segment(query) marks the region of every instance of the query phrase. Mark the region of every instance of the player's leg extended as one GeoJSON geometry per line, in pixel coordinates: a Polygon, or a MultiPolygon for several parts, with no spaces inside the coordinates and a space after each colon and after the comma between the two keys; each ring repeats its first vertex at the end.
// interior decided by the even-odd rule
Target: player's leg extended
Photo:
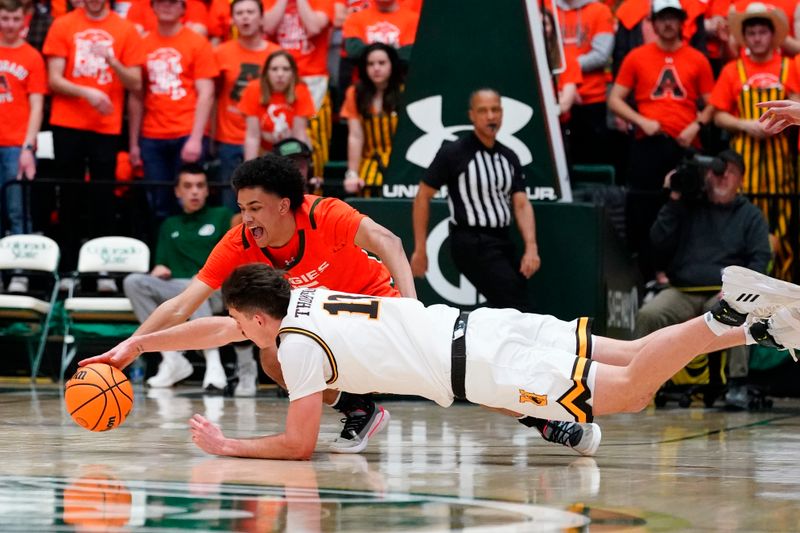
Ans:
{"type": "MultiPolygon", "coordinates": [[[[630,362],[627,366],[613,366],[597,361],[595,383],[593,393],[593,410],[595,415],[639,411],[647,405],[660,386],[682,368],[697,355],[745,344],[745,327],[732,329],[718,336],[709,328],[702,316],[687,322],[662,329],[635,341],[629,341],[634,352],[630,362]]],[[[598,336],[596,347],[602,345],[617,346],[627,341],[612,341],[598,336]]]]}

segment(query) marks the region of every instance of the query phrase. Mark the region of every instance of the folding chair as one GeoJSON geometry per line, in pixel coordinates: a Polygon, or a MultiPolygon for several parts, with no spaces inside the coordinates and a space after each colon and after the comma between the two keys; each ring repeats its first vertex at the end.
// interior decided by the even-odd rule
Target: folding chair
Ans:
{"type": "Polygon", "coordinates": [[[134,313],[130,301],[125,297],[117,296],[121,293],[104,294],[98,287],[98,281],[108,279],[113,280],[121,290],[123,279],[127,274],[149,272],[150,250],[144,242],[128,237],[112,236],[93,239],[85,243],[79,251],[78,268],[72,275],[72,284],[64,304],[64,339],[62,349],[60,377],[63,381],[65,372],[78,352],[80,345],[88,341],[100,341],[119,340],[128,336],[140,325],[134,313]]]}
{"type": "Polygon", "coordinates": [[[18,337],[24,339],[31,368],[31,379],[35,380],[44,354],[48,333],[58,291],[58,266],[60,251],[56,242],[47,237],[39,235],[12,235],[0,239],[0,271],[28,277],[36,281],[43,279],[44,283],[38,287],[36,282],[28,285],[33,288],[25,294],[10,294],[4,291],[0,296],[0,337],[18,337]]]}

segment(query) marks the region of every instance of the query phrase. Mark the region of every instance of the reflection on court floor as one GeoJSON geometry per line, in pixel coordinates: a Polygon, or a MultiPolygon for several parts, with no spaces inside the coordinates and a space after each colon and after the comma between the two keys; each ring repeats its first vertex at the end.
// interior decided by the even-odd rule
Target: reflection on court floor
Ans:
{"type": "Polygon", "coordinates": [[[0,531],[414,531],[642,531],[665,530],[800,531],[797,505],[800,500],[800,471],[796,459],[800,443],[800,403],[781,401],[772,411],[733,413],[710,409],[668,409],[602,419],[604,440],[596,458],[582,458],[569,450],[544,443],[537,433],[499,415],[463,403],[444,410],[428,402],[385,402],[393,417],[389,427],[360,455],[328,454],[326,447],[340,427],[337,414],[326,411],[316,452],[309,462],[254,460],[212,457],[195,448],[189,438],[187,419],[197,411],[217,422],[232,436],[249,437],[282,431],[287,402],[268,394],[246,399],[203,395],[199,389],[137,390],[133,413],[119,429],[95,434],[77,427],[64,410],[57,385],[0,385],[0,445],[4,458],[0,471],[0,531]]]}

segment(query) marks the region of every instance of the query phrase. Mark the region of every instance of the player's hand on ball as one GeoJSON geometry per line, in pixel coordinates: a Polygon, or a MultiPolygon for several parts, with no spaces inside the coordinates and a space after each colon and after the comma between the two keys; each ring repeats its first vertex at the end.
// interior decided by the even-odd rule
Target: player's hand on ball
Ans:
{"type": "Polygon", "coordinates": [[[220,455],[224,455],[224,448],[226,439],[219,426],[211,422],[199,414],[195,414],[189,421],[192,437],[192,441],[201,449],[209,454],[220,455]]]}
{"type": "Polygon", "coordinates": [[[100,355],[81,360],[77,365],[82,366],[94,363],[105,363],[121,370],[125,368],[135,360],[142,352],[141,347],[136,337],[131,337],[110,350],[100,355]]]}

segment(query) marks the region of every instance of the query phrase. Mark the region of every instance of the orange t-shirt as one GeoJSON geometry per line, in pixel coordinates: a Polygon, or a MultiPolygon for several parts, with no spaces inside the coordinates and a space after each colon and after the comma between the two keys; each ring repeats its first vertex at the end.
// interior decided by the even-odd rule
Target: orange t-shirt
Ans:
{"type": "Polygon", "coordinates": [[[697,50],[685,44],[673,52],[665,52],[654,43],[650,43],[633,49],[623,60],[615,83],[631,90],[639,113],[648,118],[659,121],[663,132],[675,138],[682,130],[697,118],[697,100],[703,96],[711,93],[714,83],[711,67],[707,58],[697,50]]]}
{"type": "Polygon", "coordinates": [[[280,48],[277,44],[266,41],[266,47],[262,50],[252,50],[245,48],[236,40],[230,40],[219,45],[214,51],[219,70],[215,139],[221,142],[235,144],[243,143],[245,136],[245,124],[244,117],[238,107],[242,92],[249,82],[258,78],[264,63],[269,55],[280,48]]]}
{"type": "Polygon", "coordinates": [[[373,7],[359,11],[348,16],[343,24],[342,35],[343,39],[356,38],[367,44],[379,42],[398,48],[414,44],[419,17],[418,13],[402,6],[392,13],[384,13],[373,7]]]}
{"type": "Polygon", "coordinates": [[[103,57],[93,54],[93,44],[103,44],[112,47],[116,58],[126,66],[142,65],[143,61],[140,37],[132,24],[111,12],[103,19],[98,21],[89,19],[81,8],[55,19],[43,44],[43,55],[66,58],[64,78],[78,85],[96,88],[107,93],[115,109],[110,115],[101,115],[85,99],[53,93],[50,121],[53,125],[91,131],[104,134],[119,134],[122,126],[122,112],[124,105],[124,88],[116,73],[103,57]]]}
{"type": "Polygon", "coordinates": [[[562,73],[558,75],[558,82],[557,86],[558,90],[562,90],[565,85],[573,83],[580,87],[584,79],[574,48],[565,48],[564,53],[564,65],[565,69],[562,73]]]}
{"type": "Polygon", "coordinates": [[[199,79],[214,79],[219,72],[210,43],[202,36],[183,26],[175,36],[164,37],[155,32],[150,33],[142,39],[146,60],[143,81],[144,95],[144,112],[141,133],[143,137],[166,139],[177,138],[190,134],[193,125],[197,95],[195,81],[199,79]]]}
{"type": "Polygon", "coordinates": [[[412,10],[413,11],[419,14],[421,11],[423,0],[401,0],[401,5],[412,10]]]}
{"type": "MultiPolygon", "coordinates": [[[[561,32],[565,48],[573,48],[577,56],[590,52],[592,39],[599,34],[608,33],[614,35],[614,22],[612,13],[606,5],[598,2],[593,2],[577,9],[559,11],[559,22],[561,26],[561,32]]],[[[583,84],[578,88],[582,104],[605,102],[607,84],[609,80],[605,70],[596,71],[583,73],[583,84]]]]}
{"type": "MultiPolygon", "coordinates": [[[[158,21],[151,5],[150,0],[132,0],[130,7],[127,12],[126,18],[133,23],[141,27],[144,32],[153,32],[157,29],[158,21]]],[[[202,0],[187,0],[185,12],[180,21],[185,24],[188,23],[200,24],[207,28],[209,27],[208,12],[208,8],[202,0]]]]}
{"type": "MultiPolygon", "coordinates": [[[[327,60],[332,23],[334,16],[334,0],[308,0],[312,10],[324,12],[328,18],[328,26],[318,34],[312,37],[308,37],[297,10],[296,0],[289,0],[284,15],[276,29],[272,39],[284,49],[291,53],[297,64],[299,76],[328,75],[327,60]]],[[[269,11],[275,4],[277,0],[264,0],[264,12],[269,11]]]]}
{"type": "MultiPolygon", "coordinates": [[[[738,61],[734,60],[724,66],[711,94],[710,104],[719,110],[727,112],[737,117],[739,116],[738,101],[743,87],[737,65],[738,61]]],[[[778,54],[773,54],[769,61],[762,63],[755,63],[748,57],[742,57],[748,85],[753,88],[764,88],[781,87],[781,82],[780,78],[782,57],[778,54]]],[[[789,69],[784,87],[788,94],[800,94],[800,81],[797,70],[797,59],[789,61],[789,69]]]]}
{"type": "Polygon", "coordinates": [[[44,61],[39,52],[29,44],[23,42],[20,46],[12,47],[0,46],[0,114],[3,118],[4,125],[0,130],[0,146],[22,146],[25,140],[30,111],[29,94],[47,94],[47,79],[44,61]]]}
{"type": "Polygon", "coordinates": [[[296,236],[286,245],[278,249],[258,248],[250,232],[242,223],[229,230],[211,252],[206,262],[197,275],[197,279],[214,289],[218,289],[236,267],[251,263],[265,263],[287,270],[289,282],[293,288],[306,287],[323,288],[376,296],[399,296],[399,291],[392,286],[389,271],[383,264],[367,255],[362,248],[355,245],[355,236],[362,220],[366,217],[339,199],[306,195],[304,201],[295,214],[296,236]]]}
{"type": "MultiPolygon", "coordinates": [[[[356,94],[356,89],[355,85],[352,85],[347,88],[344,100],[340,112],[340,117],[346,119],[361,119],[363,118],[357,107],[356,94]]],[[[373,106],[372,110],[375,114],[380,113],[380,110],[375,110],[373,106]]]]}
{"type": "MultiPolygon", "coordinates": [[[[261,105],[261,96],[260,81],[256,79],[248,83],[243,92],[238,106],[244,116],[255,116],[259,118],[262,131],[273,132],[284,129],[291,129],[295,117],[310,117],[315,114],[315,110],[310,92],[303,82],[295,84],[295,101],[291,104],[287,103],[285,93],[271,93],[268,105],[261,105]]],[[[264,151],[270,151],[273,146],[262,138],[261,146],[264,151]]]]}

